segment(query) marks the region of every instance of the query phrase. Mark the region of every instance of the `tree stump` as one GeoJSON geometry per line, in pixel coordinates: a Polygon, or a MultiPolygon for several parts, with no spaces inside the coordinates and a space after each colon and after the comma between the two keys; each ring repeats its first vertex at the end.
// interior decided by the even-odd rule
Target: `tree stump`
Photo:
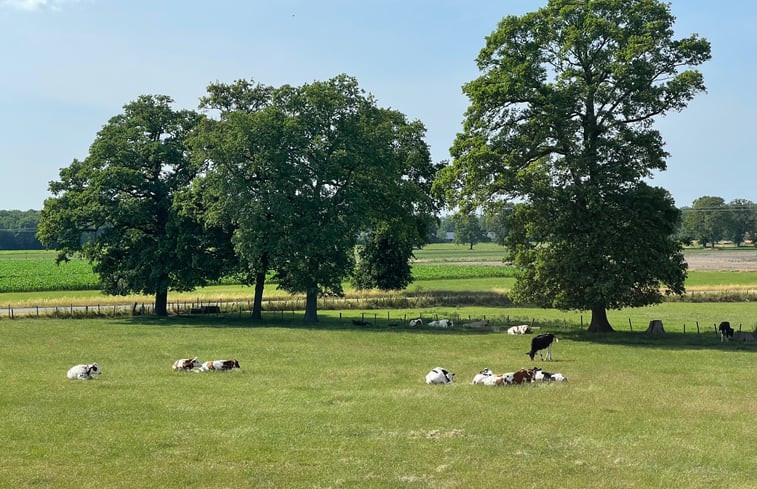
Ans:
{"type": "Polygon", "coordinates": [[[653,320],[649,322],[649,325],[646,331],[646,333],[651,334],[664,334],[665,332],[662,321],[660,320],[653,320]]]}

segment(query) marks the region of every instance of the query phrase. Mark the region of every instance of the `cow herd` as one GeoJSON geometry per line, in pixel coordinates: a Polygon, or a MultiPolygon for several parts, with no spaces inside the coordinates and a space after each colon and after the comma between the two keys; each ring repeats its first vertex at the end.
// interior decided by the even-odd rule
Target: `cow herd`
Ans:
{"type": "MultiPolygon", "coordinates": [[[[228,360],[217,360],[202,362],[196,357],[192,358],[185,358],[177,360],[172,364],[172,370],[176,372],[192,372],[196,373],[214,371],[229,371],[233,369],[240,369],[240,364],[236,359],[228,360]]],[[[102,371],[96,362],[92,364],[82,364],[76,365],[70,368],[67,373],[67,378],[74,380],[94,380],[93,374],[102,374],[102,371]]]]}
{"type": "MultiPolygon", "coordinates": [[[[519,370],[496,375],[490,368],[485,368],[473,376],[472,384],[495,386],[517,385],[538,382],[564,382],[568,379],[561,373],[550,373],[543,370],[539,367],[533,367],[529,369],[521,368],[519,370]]],[[[538,335],[532,338],[530,351],[526,353],[533,361],[537,352],[542,360],[552,360],[551,344],[558,341],[552,333],[538,335]],[[541,353],[542,350],[547,350],[546,356],[541,353]]],[[[437,367],[430,370],[425,378],[426,384],[451,384],[456,374],[443,367],[437,367]]],[[[519,327],[519,332],[512,333],[508,330],[508,334],[524,334],[529,331],[527,326],[519,327]]]]}
{"type": "MultiPolygon", "coordinates": [[[[495,374],[490,368],[485,368],[473,376],[471,384],[475,384],[489,386],[497,386],[518,385],[536,382],[566,382],[567,378],[561,373],[550,373],[545,371],[539,367],[533,367],[529,369],[522,368],[516,371],[499,374],[495,374]]],[[[442,367],[437,367],[430,370],[425,379],[427,384],[449,384],[453,382],[455,374],[442,367]]]]}

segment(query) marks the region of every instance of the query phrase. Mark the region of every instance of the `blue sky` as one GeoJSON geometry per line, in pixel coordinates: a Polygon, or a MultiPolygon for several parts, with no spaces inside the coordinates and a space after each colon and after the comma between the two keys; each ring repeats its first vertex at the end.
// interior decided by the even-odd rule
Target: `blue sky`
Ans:
{"type": "MultiPolygon", "coordinates": [[[[144,94],[167,94],[176,100],[176,108],[195,109],[209,82],[248,79],[271,85],[301,84],[345,73],[356,77],[362,88],[376,97],[380,106],[393,108],[425,123],[434,161],[445,160],[468,104],[460,86],[478,76],[474,59],[501,17],[540,8],[547,0],[238,0],[0,0],[0,202],[0,209],[41,209],[51,180],[75,158],[83,159],[98,130],[127,103],[144,94]]],[[[704,195],[757,200],[757,167],[754,162],[757,62],[757,1],[742,0],[714,3],[710,0],[672,0],[678,35],[701,34],[712,43],[713,59],[701,67],[709,93],[699,95],[686,110],[657,121],[670,154],[667,171],[655,177],[653,184],[667,188],[681,207],[704,195]]]]}

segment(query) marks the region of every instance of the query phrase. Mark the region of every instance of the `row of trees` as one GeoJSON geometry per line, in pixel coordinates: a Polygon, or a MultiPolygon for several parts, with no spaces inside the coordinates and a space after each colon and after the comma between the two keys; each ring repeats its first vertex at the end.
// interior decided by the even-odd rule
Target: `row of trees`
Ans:
{"type": "Polygon", "coordinates": [[[15,210],[0,210],[0,250],[28,250],[43,249],[42,245],[36,237],[37,226],[40,212],[36,210],[29,210],[25,211],[15,210]]]}
{"type": "Polygon", "coordinates": [[[724,240],[731,241],[738,246],[748,240],[757,247],[757,204],[746,199],[735,199],[727,204],[721,197],[713,196],[704,196],[695,200],[691,207],[682,208],[682,220],[679,235],[683,242],[690,244],[694,241],[705,247],[709,245],[713,247],[719,242],[724,240]]]}
{"type": "Polygon", "coordinates": [[[353,246],[359,233],[366,238],[357,274],[364,285],[401,285],[413,247],[424,242],[439,201],[467,216],[480,207],[497,216],[506,202],[514,202],[504,241],[519,272],[512,296],[516,301],[549,307],[592,311],[590,331],[611,331],[606,309],[647,305],[661,301],[660,286],[682,294],[686,272],[681,243],[675,237],[681,215],[668,191],[645,183],[654,172],[666,170],[664,141],[654,126],[655,118],[681,109],[705,88],[701,73],[693,68],[710,58],[710,43],[696,35],[675,39],[670,6],[657,0],[552,0],[535,12],[503,18],[477,57],[481,76],[462,87],[471,102],[451,150],[452,163],[441,168],[431,163],[421,122],[410,122],[398,111],[381,108],[347,76],[300,86],[269,87],[245,81],[211,85],[200,105],[215,117],[171,109],[169,97],[141,97],[102,128],[84,161],[74,161],[49,188],[55,196],[45,202],[38,236],[47,246],[59,248],[61,260],[79,251],[93,261],[109,292],[139,291],[156,294],[156,311],[164,314],[167,290],[194,286],[234,269],[256,285],[256,312],[267,273],[274,272],[285,290],[307,294],[305,320],[316,321],[316,295],[341,292],[341,281],[354,266],[353,246]],[[397,274],[380,274],[365,262],[392,263],[397,274]]]}
{"type": "MultiPolygon", "coordinates": [[[[757,247],[757,203],[741,198],[726,202],[723,198],[716,196],[703,196],[694,200],[693,204],[682,208],[676,235],[685,245],[691,245],[695,242],[704,247],[714,247],[722,241],[730,241],[739,247],[747,241],[757,247]]],[[[474,214],[463,215],[459,214],[442,217],[436,230],[435,239],[444,240],[447,232],[452,232],[456,243],[469,245],[471,249],[477,243],[491,240],[503,245],[509,232],[508,218],[515,208],[511,205],[501,205],[494,209],[489,209],[480,215],[474,214]]]]}
{"type": "MultiPolygon", "coordinates": [[[[729,241],[739,247],[747,241],[757,247],[757,204],[747,199],[735,199],[727,203],[723,198],[715,196],[704,196],[695,200],[692,206],[681,207],[682,215],[677,236],[685,245],[691,245],[695,242],[705,247],[709,246],[714,247],[718,242],[729,241]]],[[[430,224],[428,242],[442,242],[448,240],[448,233],[452,233],[454,242],[472,247],[481,242],[495,242],[503,246],[509,229],[507,221],[513,210],[513,205],[505,205],[495,210],[488,210],[480,215],[445,214],[430,224]]],[[[36,236],[40,212],[36,210],[21,211],[17,210],[0,210],[0,250],[23,250],[44,248],[36,236]]],[[[365,238],[375,238],[371,233],[362,237],[360,244],[376,244],[382,239],[372,239],[367,243],[365,238]]],[[[373,287],[364,278],[356,280],[356,284],[365,284],[365,288],[373,287]]],[[[369,253],[367,248],[360,253],[369,253]]],[[[366,277],[363,269],[361,276],[366,277]]]]}
{"type": "Polygon", "coordinates": [[[60,180],[49,184],[54,197],[45,201],[37,236],[47,246],[59,250],[59,261],[79,252],[92,262],[107,294],[154,293],[157,313],[165,316],[168,290],[188,290],[233,272],[255,286],[254,315],[259,319],[266,276],[272,271],[285,291],[306,294],[305,321],[317,321],[317,295],[342,293],[342,281],[354,267],[356,237],[363,231],[369,239],[360,263],[361,285],[397,288],[409,282],[409,265],[388,277],[372,272],[373,261],[387,260],[408,261],[414,247],[424,243],[428,228],[438,210],[429,193],[436,168],[431,162],[423,125],[396,111],[378,107],[373,98],[363,92],[353,78],[342,76],[301,86],[270,87],[249,81],[210,85],[199,107],[216,115],[215,119],[193,111],[174,110],[168,96],[144,96],[127,105],[100,130],[86,158],[60,170],[60,180]],[[369,254],[385,240],[391,240],[396,257],[369,254]]]}

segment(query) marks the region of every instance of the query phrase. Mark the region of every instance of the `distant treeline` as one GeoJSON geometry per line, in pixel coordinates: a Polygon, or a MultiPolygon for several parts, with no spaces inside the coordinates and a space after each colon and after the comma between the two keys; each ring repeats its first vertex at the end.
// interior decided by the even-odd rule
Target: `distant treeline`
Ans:
{"type": "MultiPolygon", "coordinates": [[[[677,237],[689,245],[696,242],[705,247],[709,245],[714,247],[716,243],[725,240],[740,245],[749,240],[753,246],[757,246],[757,204],[747,199],[736,199],[728,203],[719,196],[704,196],[695,200],[693,205],[681,208],[682,216],[677,237]]],[[[505,206],[497,212],[486,212],[481,215],[472,214],[463,219],[458,216],[441,216],[439,222],[430,229],[429,242],[441,242],[453,240],[462,244],[475,244],[479,242],[495,241],[499,244],[504,244],[504,238],[509,233],[506,218],[512,211],[512,206],[505,206]]],[[[43,245],[35,238],[40,214],[38,210],[0,210],[0,250],[29,250],[44,249],[43,245]]]]}
{"type": "Polygon", "coordinates": [[[43,245],[37,240],[36,235],[39,219],[40,211],[36,210],[29,210],[25,211],[15,210],[0,210],[0,250],[27,250],[44,249],[43,245]]]}

